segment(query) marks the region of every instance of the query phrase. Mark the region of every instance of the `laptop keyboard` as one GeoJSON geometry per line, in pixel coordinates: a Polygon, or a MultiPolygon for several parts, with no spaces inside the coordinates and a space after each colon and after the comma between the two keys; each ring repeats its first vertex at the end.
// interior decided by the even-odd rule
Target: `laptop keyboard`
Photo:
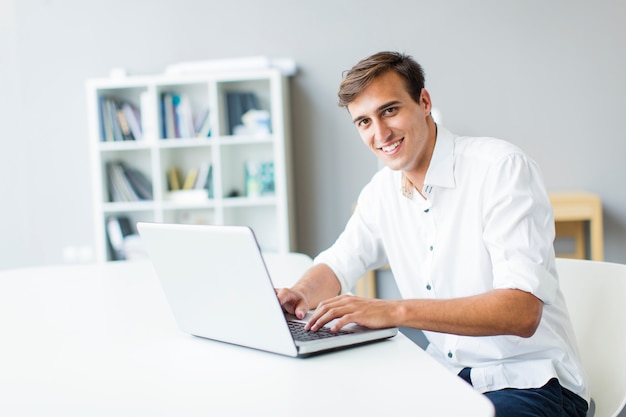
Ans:
{"type": "Polygon", "coordinates": [[[311,331],[304,330],[305,323],[301,322],[293,321],[288,321],[288,325],[294,339],[298,341],[308,341],[328,338],[342,335],[351,334],[355,332],[348,330],[340,330],[337,332],[331,332],[328,328],[324,327],[315,332],[311,331]]]}

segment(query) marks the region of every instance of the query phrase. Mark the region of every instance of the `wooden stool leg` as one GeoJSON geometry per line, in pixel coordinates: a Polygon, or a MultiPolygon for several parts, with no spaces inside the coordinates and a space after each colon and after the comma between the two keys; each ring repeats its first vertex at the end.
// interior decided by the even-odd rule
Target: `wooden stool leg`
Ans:
{"type": "Polygon", "coordinates": [[[604,261],[603,250],[604,247],[603,242],[603,221],[602,206],[600,201],[598,198],[594,205],[590,221],[590,241],[591,259],[597,261],[604,261]]]}

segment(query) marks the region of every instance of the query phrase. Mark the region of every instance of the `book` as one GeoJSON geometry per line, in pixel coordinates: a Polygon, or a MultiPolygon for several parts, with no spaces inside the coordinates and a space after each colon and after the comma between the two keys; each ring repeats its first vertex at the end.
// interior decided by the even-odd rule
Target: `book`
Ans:
{"type": "Polygon", "coordinates": [[[188,172],[182,187],[183,190],[189,190],[193,189],[198,175],[198,168],[191,168],[188,172]]]}
{"type": "Polygon", "coordinates": [[[123,165],[119,162],[117,162],[112,164],[114,183],[122,197],[121,201],[138,201],[140,198],[132,187],[129,181],[125,175],[123,169],[123,165]]]}
{"type": "Polygon", "coordinates": [[[199,138],[205,138],[211,136],[211,123],[209,115],[209,109],[207,108],[200,113],[200,115],[196,119],[194,125],[195,136],[199,138]]]}
{"type": "Polygon", "coordinates": [[[124,188],[121,179],[117,170],[117,162],[113,161],[114,162],[107,162],[106,167],[108,181],[108,185],[109,195],[110,201],[115,202],[128,201],[129,197],[128,194],[124,188]]]}
{"type": "Polygon", "coordinates": [[[113,132],[114,141],[123,141],[123,137],[121,129],[117,112],[117,107],[114,99],[111,98],[106,101],[106,103],[109,109],[109,115],[113,132]]]}
{"type": "Polygon", "coordinates": [[[207,189],[208,191],[208,186],[207,181],[209,178],[209,174],[211,169],[211,165],[209,162],[205,162],[200,165],[195,183],[193,189],[207,189]]]}
{"type": "Polygon", "coordinates": [[[194,124],[190,99],[187,95],[176,95],[174,103],[176,119],[175,118],[177,137],[182,138],[190,138],[195,136],[194,124]]]}
{"type": "Polygon", "coordinates": [[[122,111],[130,133],[134,140],[142,140],[143,138],[141,122],[141,115],[139,109],[127,102],[123,102],[122,105],[122,111]]]}
{"type": "Polygon", "coordinates": [[[181,188],[180,170],[176,167],[170,167],[168,171],[168,180],[169,190],[172,191],[180,190],[181,188]]]}
{"type": "Polygon", "coordinates": [[[116,181],[113,174],[113,162],[107,162],[105,168],[107,180],[108,201],[114,202],[117,201],[123,201],[123,198],[117,186],[116,185],[116,181]]]}
{"type": "Polygon", "coordinates": [[[123,172],[131,187],[140,200],[151,200],[153,197],[152,184],[146,176],[140,171],[124,164],[120,164],[122,167],[123,172]]]}
{"type": "Polygon", "coordinates": [[[112,142],[117,140],[115,131],[116,133],[115,125],[117,124],[114,107],[110,98],[102,98],[102,123],[104,126],[104,135],[103,140],[107,142],[112,142]]]}
{"type": "Polygon", "coordinates": [[[101,140],[106,142],[110,142],[114,141],[112,121],[110,114],[110,108],[108,104],[108,99],[105,97],[100,97],[99,100],[100,109],[101,125],[102,128],[101,133],[101,140]]]}
{"type": "Polygon", "coordinates": [[[163,93],[161,97],[162,125],[162,139],[168,139],[177,137],[175,127],[175,120],[173,98],[173,94],[169,93],[163,93]]]}
{"type": "Polygon", "coordinates": [[[128,123],[125,115],[122,109],[119,105],[116,105],[116,113],[122,137],[122,140],[134,140],[128,123]]]}
{"type": "Polygon", "coordinates": [[[209,199],[214,198],[213,190],[214,190],[212,182],[212,166],[210,163],[206,163],[201,166],[202,173],[198,175],[198,179],[195,187],[207,190],[209,199]]]}

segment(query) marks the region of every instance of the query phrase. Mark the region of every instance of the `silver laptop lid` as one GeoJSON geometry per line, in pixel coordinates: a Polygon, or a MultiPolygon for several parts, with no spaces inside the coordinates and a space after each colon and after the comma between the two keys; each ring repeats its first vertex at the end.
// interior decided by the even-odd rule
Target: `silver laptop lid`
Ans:
{"type": "Polygon", "coordinates": [[[297,350],[285,321],[284,314],[275,294],[274,288],[252,230],[244,226],[189,225],[145,223],[139,222],[137,227],[150,257],[178,325],[183,331],[198,336],[290,356],[297,356],[297,350]]]}

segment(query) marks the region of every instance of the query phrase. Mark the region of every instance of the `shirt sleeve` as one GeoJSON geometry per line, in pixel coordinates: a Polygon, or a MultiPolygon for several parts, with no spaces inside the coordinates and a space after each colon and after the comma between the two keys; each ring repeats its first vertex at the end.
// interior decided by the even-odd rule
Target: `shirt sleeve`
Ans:
{"type": "Polygon", "coordinates": [[[515,288],[531,293],[547,304],[551,304],[556,296],[558,283],[554,268],[554,222],[552,208],[538,166],[522,153],[511,153],[489,169],[488,176],[483,185],[484,240],[492,260],[494,288],[515,288]]]}
{"type": "Polygon", "coordinates": [[[324,263],[331,268],[339,280],[342,294],[351,291],[359,278],[368,270],[381,267],[387,263],[385,254],[375,221],[378,209],[378,199],[374,198],[375,185],[371,181],[362,191],[358,199],[357,205],[344,230],[332,246],[315,257],[314,264],[324,263]]]}

